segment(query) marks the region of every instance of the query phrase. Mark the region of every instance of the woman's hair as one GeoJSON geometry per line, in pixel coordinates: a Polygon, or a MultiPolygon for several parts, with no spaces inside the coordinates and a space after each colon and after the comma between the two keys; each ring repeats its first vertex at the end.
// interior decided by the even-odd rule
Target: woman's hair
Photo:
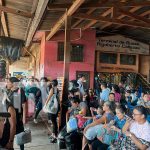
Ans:
{"type": "Polygon", "coordinates": [[[133,109],[135,109],[145,116],[146,119],[147,116],[147,109],[143,106],[137,106],[133,109]]]}
{"type": "Polygon", "coordinates": [[[110,101],[106,101],[105,103],[109,108],[112,112],[115,112],[115,108],[116,108],[115,102],[110,101]]]}
{"type": "Polygon", "coordinates": [[[8,80],[12,83],[13,83],[20,82],[18,81],[20,80],[15,77],[10,77],[8,80]]]}
{"type": "Polygon", "coordinates": [[[71,102],[76,103],[80,103],[80,99],[77,97],[75,96],[71,98],[71,102]]]}
{"type": "Polygon", "coordinates": [[[55,80],[52,80],[52,84],[53,86],[57,86],[58,84],[58,83],[57,79],[53,79],[55,80]]]}
{"type": "Polygon", "coordinates": [[[112,87],[114,88],[115,92],[120,93],[120,90],[118,85],[114,84],[113,85],[112,87]]]}
{"type": "Polygon", "coordinates": [[[44,80],[45,82],[49,82],[48,81],[47,77],[43,77],[39,80],[41,81],[44,80]]]}
{"type": "Polygon", "coordinates": [[[123,114],[127,112],[127,110],[125,106],[123,105],[119,105],[115,107],[117,108],[115,109],[117,109],[123,114]]]}

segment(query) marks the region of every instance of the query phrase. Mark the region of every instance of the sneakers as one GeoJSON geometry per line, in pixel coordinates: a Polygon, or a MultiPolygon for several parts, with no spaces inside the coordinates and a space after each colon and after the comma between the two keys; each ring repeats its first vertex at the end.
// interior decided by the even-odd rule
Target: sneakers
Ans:
{"type": "Polygon", "coordinates": [[[51,137],[50,139],[50,143],[57,143],[57,138],[51,137]]]}
{"type": "Polygon", "coordinates": [[[33,120],[36,125],[37,123],[39,122],[35,119],[33,120]]]}
{"type": "Polygon", "coordinates": [[[47,123],[52,124],[52,121],[50,120],[47,121],[49,122],[47,123]]]}

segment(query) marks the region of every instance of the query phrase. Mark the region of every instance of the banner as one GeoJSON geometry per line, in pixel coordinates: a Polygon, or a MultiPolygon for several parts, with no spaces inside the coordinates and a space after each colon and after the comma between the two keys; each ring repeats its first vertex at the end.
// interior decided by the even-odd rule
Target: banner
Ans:
{"type": "Polygon", "coordinates": [[[117,36],[109,36],[101,37],[97,38],[96,43],[96,50],[112,52],[128,53],[131,54],[140,54],[149,55],[149,45],[145,44],[144,43],[133,40],[120,35],[115,35],[117,36]]]}

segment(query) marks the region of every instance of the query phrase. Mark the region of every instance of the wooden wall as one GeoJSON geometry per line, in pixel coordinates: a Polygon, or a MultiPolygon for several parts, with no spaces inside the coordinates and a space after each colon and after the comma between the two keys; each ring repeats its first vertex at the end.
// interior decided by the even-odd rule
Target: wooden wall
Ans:
{"type": "MultiPolygon", "coordinates": [[[[97,57],[96,64],[96,68],[97,72],[137,72],[138,74],[139,68],[139,56],[138,54],[134,54],[136,55],[136,64],[134,65],[124,65],[120,64],[120,54],[122,53],[117,53],[117,64],[113,64],[101,63],[99,61],[99,57],[101,52],[99,51],[96,52],[97,57]]],[[[105,52],[108,53],[114,53],[112,52],[105,52]]]]}
{"type": "Polygon", "coordinates": [[[150,56],[148,56],[140,55],[139,61],[140,59],[139,66],[139,73],[146,77],[147,77],[148,82],[149,81],[150,75],[150,56]]]}

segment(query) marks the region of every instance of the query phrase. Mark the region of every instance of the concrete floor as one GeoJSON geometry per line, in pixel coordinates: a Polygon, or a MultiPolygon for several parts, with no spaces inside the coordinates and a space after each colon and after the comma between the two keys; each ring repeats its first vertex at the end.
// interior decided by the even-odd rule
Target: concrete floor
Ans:
{"type": "MultiPolygon", "coordinates": [[[[28,144],[25,145],[25,150],[58,150],[57,144],[51,144],[49,141],[48,136],[48,132],[50,129],[49,130],[50,125],[47,123],[46,119],[43,119],[39,118],[39,120],[38,118],[39,122],[38,124],[34,124],[33,121],[29,121],[26,126],[28,129],[28,126],[31,130],[32,134],[32,142],[28,144]]],[[[14,149],[15,147],[15,150],[19,150],[19,148],[15,143],[14,149]]],[[[42,118],[44,118],[43,116],[42,118]]]]}

